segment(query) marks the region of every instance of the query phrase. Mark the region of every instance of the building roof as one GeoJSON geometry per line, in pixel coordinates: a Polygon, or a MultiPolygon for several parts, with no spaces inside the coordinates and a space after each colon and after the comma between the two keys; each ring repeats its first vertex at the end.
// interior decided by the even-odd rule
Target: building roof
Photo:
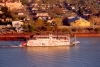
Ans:
{"type": "Polygon", "coordinates": [[[75,17],[70,19],[67,21],[70,23],[80,19],[79,17],[75,17]]]}
{"type": "Polygon", "coordinates": [[[90,21],[88,21],[82,18],[80,18],[82,22],[86,23],[90,21]]]}

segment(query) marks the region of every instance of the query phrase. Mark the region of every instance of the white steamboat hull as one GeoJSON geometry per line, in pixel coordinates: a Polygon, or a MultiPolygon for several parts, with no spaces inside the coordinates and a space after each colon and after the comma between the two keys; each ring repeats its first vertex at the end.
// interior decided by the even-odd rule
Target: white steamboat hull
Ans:
{"type": "Polygon", "coordinates": [[[69,41],[63,40],[44,40],[46,41],[42,40],[31,40],[27,41],[27,46],[64,46],[71,45],[69,41]]]}
{"type": "Polygon", "coordinates": [[[31,47],[32,46],[71,46],[75,44],[76,43],[71,44],[70,42],[70,38],[69,35],[59,35],[59,39],[58,37],[55,36],[57,35],[51,35],[53,34],[49,35],[41,35],[43,36],[40,35],[34,36],[33,39],[28,40],[26,43],[22,43],[22,46],[27,46],[31,47]]]}

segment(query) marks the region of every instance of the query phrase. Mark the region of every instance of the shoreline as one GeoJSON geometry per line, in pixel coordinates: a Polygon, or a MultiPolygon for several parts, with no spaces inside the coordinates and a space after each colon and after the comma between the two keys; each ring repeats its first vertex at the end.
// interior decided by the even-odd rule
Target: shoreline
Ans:
{"type": "Polygon", "coordinates": [[[100,35],[100,33],[74,33],[73,36],[80,37],[99,37],[100,35]]]}
{"type": "MultiPolygon", "coordinates": [[[[16,40],[20,41],[24,41],[29,39],[31,35],[36,35],[36,34],[32,33],[14,33],[12,34],[0,34],[0,40],[9,41],[10,40],[14,40],[12,41],[16,40]]],[[[71,36],[74,37],[72,36],[81,37],[99,37],[100,35],[100,33],[73,33],[75,34],[70,35],[72,34],[69,35],[71,36]]],[[[62,33],[60,34],[64,34],[66,33],[62,33]]],[[[38,33],[37,36],[38,35],[39,35],[38,33]]],[[[46,34],[47,34],[47,33],[46,32],[46,34]]]]}

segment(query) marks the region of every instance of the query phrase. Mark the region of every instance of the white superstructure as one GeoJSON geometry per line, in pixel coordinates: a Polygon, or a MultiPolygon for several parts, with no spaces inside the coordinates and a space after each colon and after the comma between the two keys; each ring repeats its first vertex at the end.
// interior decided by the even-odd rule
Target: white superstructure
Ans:
{"type": "MultiPolygon", "coordinates": [[[[70,38],[69,34],[65,35],[57,35],[59,36],[50,34],[48,35],[38,35],[32,36],[34,37],[26,42],[26,46],[67,46],[68,44],[68,46],[72,45],[70,42],[70,38]]],[[[22,45],[23,45],[23,44],[22,43],[22,45]]],[[[25,44],[24,45],[25,47],[25,44]]]]}

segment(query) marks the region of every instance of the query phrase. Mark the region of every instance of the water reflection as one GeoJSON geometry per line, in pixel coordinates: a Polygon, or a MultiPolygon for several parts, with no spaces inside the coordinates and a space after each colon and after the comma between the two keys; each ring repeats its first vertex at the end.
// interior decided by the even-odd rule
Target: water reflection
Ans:
{"type": "Polygon", "coordinates": [[[27,52],[29,55],[33,55],[40,56],[40,55],[44,57],[45,55],[46,57],[49,56],[47,57],[51,56],[62,55],[60,54],[64,53],[68,54],[70,51],[70,47],[27,47],[27,52]]]}
{"type": "Polygon", "coordinates": [[[61,46],[63,47],[27,47],[27,52],[31,53],[35,52],[36,53],[53,53],[61,51],[69,51],[70,49],[70,47],[65,47],[61,46]]]}
{"type": "Polygon", "coordinates": [[[70,57],[69,54],[70,56],[69,52],[70,54],[70,47],[27,47],[27,60],[31,62],[31,64],[37,67],[41,67],[39,66],[44,67],[50,67],[48,66],[53,67],[61,66],[62,64],[66,64],[65,60],[66,61],[65,57],[66,58],[70,57]],[[59,64],[60,62],[60,66],[59,64]]]}
{"type": "Polygon", "coordinates": [[[31,54],[35,53],[33,54],[38,54],[49,55],[47,54],[51,55],[60,54],[58,53],[67,52],[65,53],[69,52],[68,53],[70,52],[70,47],[27,47],[27,53],[31,54]]]}

